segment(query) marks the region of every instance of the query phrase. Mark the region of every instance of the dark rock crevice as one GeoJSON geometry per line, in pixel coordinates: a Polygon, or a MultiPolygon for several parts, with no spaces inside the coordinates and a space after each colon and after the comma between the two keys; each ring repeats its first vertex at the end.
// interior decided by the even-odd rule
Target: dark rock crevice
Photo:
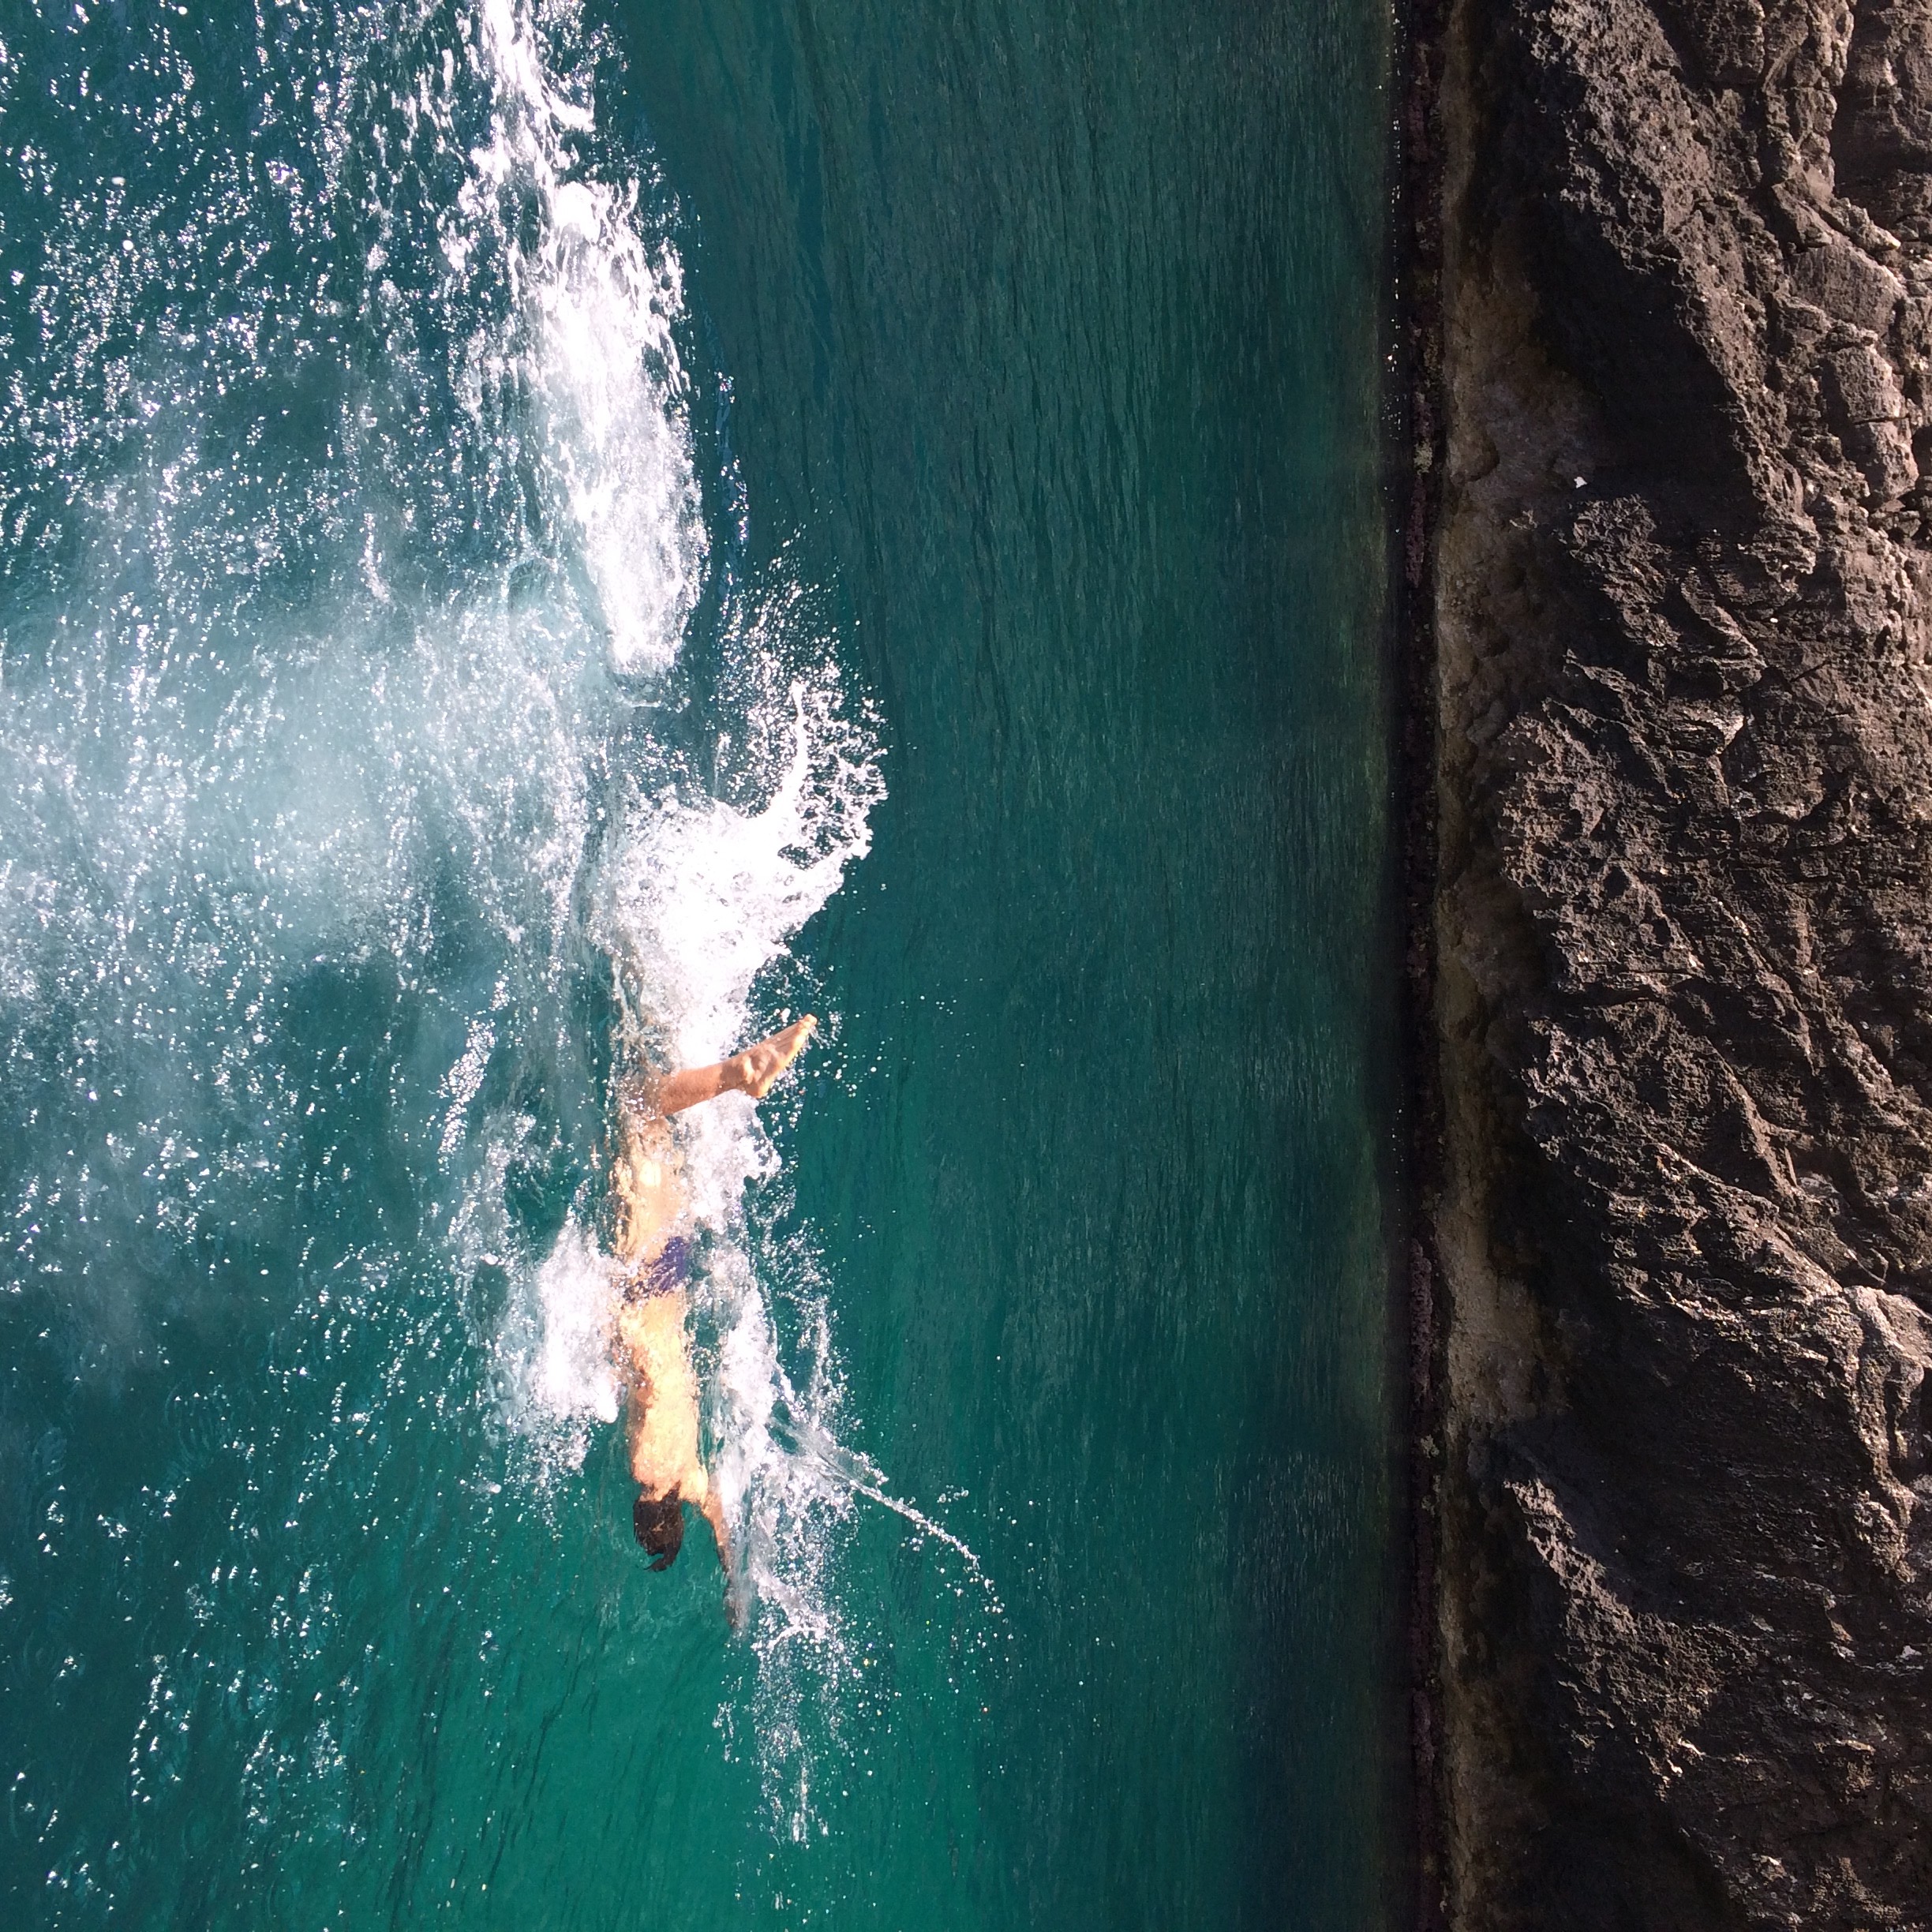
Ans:
{"type": "Polygon", "coordinates": [[[1735,0],[1458,0],[1446,45],[1443,358],[1448,455],[1435,546],[1438,760],[1435,954],[1443,1170],[1430,1210],[1446,1375],[1437,1508],[1444,1855],[1451,1919],[1466,1926],[1932,1926],[1932,0],[1844,7],[1735,0]]]}

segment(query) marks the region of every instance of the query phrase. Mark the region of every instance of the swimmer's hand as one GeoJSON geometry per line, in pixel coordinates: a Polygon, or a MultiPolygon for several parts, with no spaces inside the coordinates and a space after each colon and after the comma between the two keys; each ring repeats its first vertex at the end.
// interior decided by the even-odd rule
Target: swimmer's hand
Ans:
{"type": "Polygon", "coordinates": [[[818,1025],[815,1016],[807,1014],[780,1032],[751,1046],[726,1064],[733,1070],[735,1086],[755,1099],[762,1099],[802,1051],[818,1025]]]}
{"type": "Polygon", "coordinates": [[[762,1099],[796,1059],[818,1026],[815,1016],[808,1015],[724,1061],[705,1067],[680,1069],[665,1075],[657,1084],[655,1098],[657,1112],[668,1117],[728,1092],[743,1092],[754,1100],[762,1099]]]}

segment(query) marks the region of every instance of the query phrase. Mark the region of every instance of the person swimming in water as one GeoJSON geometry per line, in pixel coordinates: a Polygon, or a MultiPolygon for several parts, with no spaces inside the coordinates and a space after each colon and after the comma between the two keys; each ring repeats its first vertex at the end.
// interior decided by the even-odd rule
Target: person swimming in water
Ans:
{"type": "Polygon", "coordinates": [[[687,1329],[690,1216],[677,1148],[668,1123],[671,1116],[731,1091],[761,1099],[797,1057],[818,1025],[809,1014],[724,1061],[640,1080],[620,1103],[619,1149],[611,1179],[616,1216],[613,1247],[622,1288],[612,1350],[624,1386],[631,1472],[638,1489],[633,1508],[633,1530],[658,1572],[669,1567],[682,1547],[684,1504],[694,1506],[710,1525],[728,1585],[732,1575],[729,1526],[700,1451],[697,1387],[687,1329]]]}

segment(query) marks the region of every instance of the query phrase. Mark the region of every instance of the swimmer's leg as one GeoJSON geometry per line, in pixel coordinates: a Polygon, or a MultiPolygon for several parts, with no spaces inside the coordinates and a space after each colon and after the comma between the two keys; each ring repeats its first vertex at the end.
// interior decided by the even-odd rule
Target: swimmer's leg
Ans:
{"type": "Polygon", "coordinates": [[[814,1016],[807,1015],[784,1029],[723,1061],[704,1067],[676,1070],[661,1077],[654,1095],[657,1110],[664,1115],[673,1114],[728,1092],[743,1091],[754,1099],[761,1099],[801,1051],[818,1024],[814,1016]]]}

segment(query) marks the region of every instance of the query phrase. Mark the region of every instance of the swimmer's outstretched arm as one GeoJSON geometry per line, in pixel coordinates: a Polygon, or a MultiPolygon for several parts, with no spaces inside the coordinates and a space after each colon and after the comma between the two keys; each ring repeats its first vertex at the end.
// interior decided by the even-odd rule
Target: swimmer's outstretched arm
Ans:
{"type": "Polygon", "coordinates": [[[724,1606],[728,1623],[734,1631],[740,1627],[743,1613],[732,1557],[728,1524],[716,1489],[710,1486],[707,1480],[706,1494],[697,1507],[711,1528],[725,1582],[724,1606]]]}
{"type": "Polygon", "coordinates": [[[728,1583],[732,1575],[728,1526],[721,1501],[715,1489],[707,1487],[706,1493],[698,1507],[701,1513],[713,1530],[720,1562],[728,1583]]]}
{"type": "Polygon", "coordinates": [[[801,1051],[817,1025],[815,1017],[807,1014],[787,1028],[723,1061],[700,1068],[678,1069],[661,1077],[654,1095],[657,1111],[668,1117],[728,1092],[741,1091],[761,1099],[801,1051]]]}

